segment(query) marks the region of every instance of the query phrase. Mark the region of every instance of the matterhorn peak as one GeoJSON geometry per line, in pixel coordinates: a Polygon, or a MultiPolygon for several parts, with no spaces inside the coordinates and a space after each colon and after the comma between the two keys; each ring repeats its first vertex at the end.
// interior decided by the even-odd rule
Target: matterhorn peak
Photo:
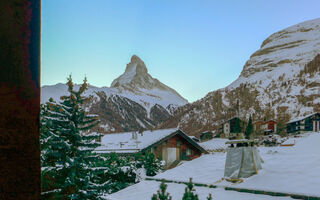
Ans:
{"type": "Polygon", "coordinates": [[[151,76],[148,72],[147,68],[145,64],[137,55],[133,55],[130,61],[127,65],[124,73],[117,78],[112,82],[111,87],[121,89],[128,90],[133,93],[138,94],[144,93],[147,91],[155,97],[159,94],[153,91],[158,91],[165,92],[179,98],[182,105],[188,102],[182,97],[173,89],[167,86],[151,76]]]}
{"type": "Polygon", "coordinates": [[[126,67],[125,72],[112,82],[111,87],[123,88],[128,89],[134,90],[139,89],[152,89],[156,80],[152,78],[152,77],[148,72],[147,68],[145,64],[137,55],[133,55],[131,58],[130,64],[129,62],[126,67]]]}
{"type": "Polygon", "coordinates": [[[145,64],[137,55],[133,55],[131,58],[131,62],[128,64],[127,65],[125,72],[126,73],[144,74],[146,74],[148,73],[148,71],[145,64]]]}
{"type": "Polygon", "coordinates": [[[153,79],[148,73],[148,71],[145,64],[137,55],[133,55],[131,58],[130,64],[129,62],[126,67],[125,72],[112,82],[111,87],[115,87],[120,88],[120,87],[128,89],[145,88],[150,88],[153,81],[153,79]]]}
{"type": "Polygon", "coordinates": [[[131,58],[131,63],[135,63],[142,62],[144,65],[144,62],[140,59],[141,58],[136,55],[133,55],[131,58]]]}

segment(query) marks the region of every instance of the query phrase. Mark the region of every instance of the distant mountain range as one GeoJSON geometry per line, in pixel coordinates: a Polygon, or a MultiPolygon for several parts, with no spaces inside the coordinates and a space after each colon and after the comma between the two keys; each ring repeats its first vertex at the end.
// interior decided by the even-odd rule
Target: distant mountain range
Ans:
{"type": "Polygon", "coordinates": [[[287,120],[306,115],[316,111],[320,111],[320,52],[320,19],[315,19],[298,24],[277,32],[273,34],[263,41],[261,48],[251,55],[249,60],[246,62],[240,75],[233,83],[226,87],[209,93],[201,99],[191,104],[187,104],[179,108],[175,114],[166,122],[161,127],[178,127],[188,133],[198,135],[203,131],[210,130],[217,130],[220,123],[225,120],[236,115],[246,120],[251,115],[257,120],[266,118],[270,119],[287,118],[287,120]]]}
{"type": "MultiPolygon", "coordinates": [[[[221,122],[236,115],[247,120],[251,115],[255,120],[266,119],[277,119],[284,116],[288,120],[303,116],[320,110],[320,18],[295,25],[275,33],[262,42],[260,49],[253,53],[245,64],[239,77],[233,83],[226,87],[209,93],[199,100],[190,104],[174,90],[155,79],[149,74],[143,61],[137,56],[133,56],[124,73],[112,82],[111,87],[98,88],[91,85],[85,95],[92,95],[92,99],[86,106],[87,112],[99,114],[102,122],[98,130],[105,133],[143,129],[180,127],[183,131],[192,135],[199,135],[202,131],[216,130],[221,122]]],[[[55,85],[42,87],[42,102],[46,101],[51,97],[58,101],[60,96],[67,93],[67,87],[64,83],[55,85]]]]}
{"type": "MultiPolygon", "coordinates": [[[[106,133],[113,132],[130,131],[142,129],[151,129],[168,119],[178,107],[189,103],[173,89],[167,86],[151,76],[148,72],[146,65],[138,56],[133,55],[130,62],[126,67],[125,72],[113,81],[110,87],[101,87],[101,88],[90,85],[88,90],[85,92],[85,96],[92,96],[91,101],[86,104],[85,107],[88,112],[99,115],[101,122],[97,130],[106,133]]],[[[67,94],[67,88],[66,84],[59,83],[59,84],[48,86],[43,86],[41,89],[41,102],[44,103],[51,97],[56,101],[60,101],[60,97],[67,94]]],[[[79,85],[75,85],[76,91],[79,87],[79,85]]]]}

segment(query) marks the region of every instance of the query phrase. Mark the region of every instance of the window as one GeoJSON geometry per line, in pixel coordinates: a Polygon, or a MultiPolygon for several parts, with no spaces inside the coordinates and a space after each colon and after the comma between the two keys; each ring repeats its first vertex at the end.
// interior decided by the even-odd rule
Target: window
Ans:
{"type": "Polygon", "coordinates": [[[189,156],[192,154],[192,149],[188,148],[186,152],[186,155],[189,156]]]}
{"type": "Polygon", "coordinates": [[[181,145],[181,141],[178,140],[177,143],[177,147],[180,147],[181,145]]]}

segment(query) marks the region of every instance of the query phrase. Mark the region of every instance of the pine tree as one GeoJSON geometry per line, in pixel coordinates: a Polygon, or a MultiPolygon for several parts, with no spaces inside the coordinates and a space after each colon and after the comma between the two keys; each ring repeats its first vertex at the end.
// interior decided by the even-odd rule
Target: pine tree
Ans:
{"type": "Polygon", "coordinates": [[[246,139],[250,139],[251,136],[253,132],[253,128],[252,119],[250,115],[249,119],[246,129],[245,136],[246,134],[246,139]]]}
{"type": "Polygon", "coordinates": [[[207,198],[207,200],[213,200],[212,196],[211,192],[207,198]]]}
{"type": "Polygon", "coordinates": [[[103,185],[104,192],[110,194],[118,191],[139,181],[137,177],[137,169],[142,167],[141,162],[133,160],[130,156],[120,156],[115,153],[111,153],[103,156],[103,160],[96,164],[97,168],[103,168],[107,165],[109,167],[101,173],[97,174],[98,179],[96,181],[97,184],[103,185]]]}
{"type": "Polygon", "coordinates": [[[83,104],[87,99],[82,96],[87,87],[87,83],[85,79],[79,90],[75,92],[71,77],[68,77],[68,87],[69,95],[61,98],[62,102],[57,103],[50,99],[48,103],[41,105],[40,122],[41,135],[40,139],[41,145],[41,161],[42,171],[41,175],[42,181],[42,199],[98,199],[104,193],[113,193],[137,182],[137,169],[144,167],[148,169],[150,175],[157,173],[160,168],[160,162],[152,156],[142,156],[138,159],[127,157],[121,157],[116,154],[99,155],[93,152],[96,147],[100,146],[101,135],[96,133],[90,133],[90,129],[98,123],[97,116],[87,114],[83,108],[83,104]]]}
{"type": "Polygon", "coordinates": [[[58,112],[58,107],[51,97],[48,103],[40,105],[40,129],[41,159],[42,173],[41,171],[42,194],[42,198],[46,199],[50,197],[54,199],[62,199],[63,197],[61,194],[61,187],[63,176],[61,172],[63,167],[62,165],[64,158],[64,147],[66,146],[65,142],[61,138],[60,132],[54,130],[53,117],[57,110],[58,112]]]}
{"type": "Polygon", "coordinates": [[[52,101],[48,104],[44,106],[42,111],[45,116],[42,122],[44,125],[41,131],[43,136],[42,140],[43,168],[42,172],[43,178],[50,182],[50,180],[56,184],[54,186],[50,186],[54,193],[54,196],[58,196],[64,199],[97,199],[98,192],[97,184],[94,183],[95,177],[98,170],[94,168],[94,164],[100,157],[92,151],[100,145],[98,142],[101,135],[96,133],[89,133],[89,130],[98,123],[97,116],[89,115],[85,112],[82,105],[87,100],[82,95],[88,86],[86,78],[78,91],[74,91],[74,86],[70,75],[67,82],[69,95],[61,98],[62,102],[58,104],[52,101]]]}
{"type": "Polygon", "coordinates": [[[158,193],[153,195],[151,200],[172,200],[172,198],[169,193],[166,192],[167,186],[163,180],[160,185],[160,190],[159,190],[156,192],[158,193]]]}
{"type": "Polygon", "coordinates": [[[291,116],[290,115],[287,111],[288,107],[286,106],[282,106],[277,108],[277,132],[276,130],[277,134],[278,134],[282,136],[286,136],[287,132],[286,134],[286,123],[290,120],[291,116]]]}
{"type": "Polygon", "coordinates": [[[239,118],[235,118],[234,125],[234,131],[235,133],[239,133],[242,132],[240,124],[240,119],[239,118]]]}
{"type": "Polygon", "coordinates": [[[191,177],[188,184],[187,182],[187,187],[185,188],[185,192],[183,196],[182,200],[199,200],[198,197],[198,195],[193,193],[195,192],[195,188],[194,190],[194,184],[192,183],[192,179],[191,177]]]}
{"type": "Polygon", "coordinates": [[[146,153],[144,157],[143,163],[143,167],[144,167],[146,171],[146,175],[149,176],[154,176],[163,169],[163,167],[160,160],[155,158],[155,155],[152,153],[146,153]]]}

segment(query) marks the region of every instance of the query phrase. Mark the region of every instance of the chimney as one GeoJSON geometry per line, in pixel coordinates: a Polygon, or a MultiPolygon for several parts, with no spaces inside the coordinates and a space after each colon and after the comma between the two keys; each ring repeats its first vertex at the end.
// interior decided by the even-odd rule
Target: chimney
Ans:
{"type": "Polygon", "coordinates": [[[140,128],[138,132],[140,132],[138,133],[142,135],[140,136],[143,136],[143,133],[144,129],[142,128],[140,128]]]}
{"type": "Polygon", "coordinates": [[[137,134],[134,130],[134,132],[132,132],[132,138],[133,140],[137,140],[137,134]]]}

